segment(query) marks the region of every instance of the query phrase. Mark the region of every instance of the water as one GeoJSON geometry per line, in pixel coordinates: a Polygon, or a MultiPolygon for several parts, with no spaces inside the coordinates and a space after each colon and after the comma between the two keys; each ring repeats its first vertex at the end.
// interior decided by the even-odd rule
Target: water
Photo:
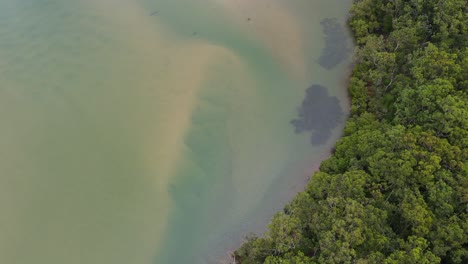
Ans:
{"type": "Polygon", "coordinates": [[[92,264],[207,263],[216,262],[236,247],[248,232],[263,232],[269,218],[299,190],[339,137],[348,109],[345,83],[349,60],[348,46],[332,42],[349,40],[347,33],[338,26],[344,23],[351,0],[256,0],[84,0],[70,1],[48,0],[0,0],[0,263],[29,264],[92,264]]]}

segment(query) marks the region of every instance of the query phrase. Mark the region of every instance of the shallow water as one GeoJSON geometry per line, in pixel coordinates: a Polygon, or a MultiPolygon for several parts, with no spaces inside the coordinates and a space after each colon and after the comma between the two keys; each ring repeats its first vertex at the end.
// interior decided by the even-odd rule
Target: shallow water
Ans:
{"type": "Polygon", "coordinates": [[[348,110],[345,80],[348,69],[350,45],[334,45],[333,40],[350,41],[346,30],[337,30],[337,24],[344,24],[351,0],[256,0],[88,0],[70,1],[48,0],[0,0],[0,211],[0,263],[31,264],[98,264],[198,263],[217,262],[230,250],[234,249],[248,232],[263,232],[269,218],[299,190],[339,136],[348,110]],[[301,130],[294,121],[301,120],[301,130]]]}

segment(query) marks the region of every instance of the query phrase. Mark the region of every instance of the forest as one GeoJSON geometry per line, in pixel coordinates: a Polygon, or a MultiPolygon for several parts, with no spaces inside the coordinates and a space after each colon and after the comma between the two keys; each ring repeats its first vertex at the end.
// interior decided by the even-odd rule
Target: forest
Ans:
{"type": "Polygon", "coordinates": [[[355,64],[350,79],[351,113],[342,138],[338,141],[331,157],[322,163],[319,171],[314,174],[305,190],[297,195],[283,210],[275,215],[263,237],[249,236],[241,247],[233,254],[237,263],[297,264],[322,263],[385,263],[389,264],[404,263],[468,263],[468,0],[355,0],[350,12],[349,25],[354,35],[356,45],[355,64]]]}

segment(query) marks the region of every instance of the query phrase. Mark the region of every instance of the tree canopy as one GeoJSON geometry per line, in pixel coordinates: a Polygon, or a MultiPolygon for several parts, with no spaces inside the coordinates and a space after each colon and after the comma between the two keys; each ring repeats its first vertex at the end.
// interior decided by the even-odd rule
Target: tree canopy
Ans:
{"type": "Polygon", "coordinates": [[[234,254],[239,263],[297,264],[314,263],[409,263],[468,263],[468,0],[354,0],[349,23],[357,42],[356,63],[350,80],[351,116],[347,123],[343,138],[338,141],[332,157],[322,163],[320,170],[314,174],[305,191],[298,194],[293,201],[274,217],[264,237],[251,236],[234,254]]]}

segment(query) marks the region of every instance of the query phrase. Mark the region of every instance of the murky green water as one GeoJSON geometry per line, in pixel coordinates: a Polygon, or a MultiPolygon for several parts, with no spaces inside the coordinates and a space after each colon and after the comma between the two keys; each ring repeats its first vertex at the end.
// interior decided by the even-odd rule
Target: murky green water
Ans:
{"type": "Polygon", "coordinates": [[[97,264],[202,263],[215,262],[236,246],[248,231],[262,232],[272,214],[283,206],[304,183],[311,172],[326,155],[341,131],[347,109],[345,81],[349,58],[337,58],[333,49],[344,49],[330,42],[347,39],[343,32],[328,32],[323,23],[328,18],[336,18],[335,23],[343,23],[351,0],[198,0],[82,0],[70,1],[48,0],[0,0],[0,263],[23,264],[97,264]]]}

